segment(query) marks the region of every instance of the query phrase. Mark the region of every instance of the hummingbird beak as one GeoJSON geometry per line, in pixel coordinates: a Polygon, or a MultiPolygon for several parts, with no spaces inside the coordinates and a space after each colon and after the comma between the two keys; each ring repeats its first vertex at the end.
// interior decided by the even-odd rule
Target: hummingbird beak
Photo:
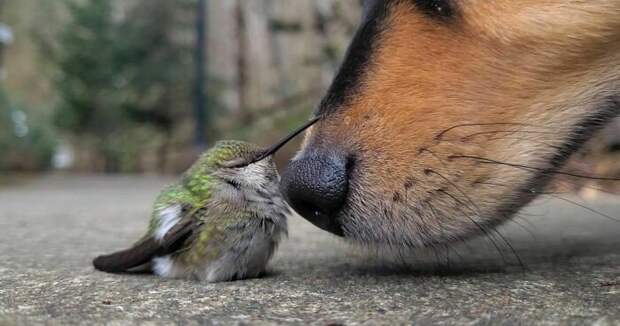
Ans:
{"type": "Polygon", "coordinates": [[[319,116],[313,118],[303,125],[292,132],[286,136],[281,140],[270,147],[269,148],[259,152],[255,157],[248,161],[242,162],[239,164],[231,167],[239,168],[255,163],[264,159],[274,154],[285,145],[297,136],[306,130],[320,120],[322,118],[319,116]]]}

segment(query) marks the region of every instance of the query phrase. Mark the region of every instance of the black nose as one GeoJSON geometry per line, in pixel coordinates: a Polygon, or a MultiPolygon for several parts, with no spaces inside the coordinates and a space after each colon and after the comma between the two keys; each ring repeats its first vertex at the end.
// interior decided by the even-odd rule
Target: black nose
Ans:
{"type": "Polygon", "coordinates": [[[290,205],[305,218],[317,226],[323,229],[338,235],[343,235],[341,226],[335,217],[345,202],[348,191],[348,171],[350,163],[346,158],[334,153],[311,153],[299,159],[292,161],[282,175],[281,190],[290,205]]]}

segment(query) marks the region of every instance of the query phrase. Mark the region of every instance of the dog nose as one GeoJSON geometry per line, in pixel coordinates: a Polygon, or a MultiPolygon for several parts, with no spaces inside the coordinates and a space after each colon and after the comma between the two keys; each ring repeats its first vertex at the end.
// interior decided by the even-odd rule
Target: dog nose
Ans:
{"type": "Polygon", "coordinates": [[[334,217],[344,204],[348,193],[348,163],[346,158],[332,153],[313,153],[296,160],[292,161],[283,173],[280,187],[283,194],[291,206],[305,218],[317,226],[337,235],[343,235],[340,223],[334,217]]]}

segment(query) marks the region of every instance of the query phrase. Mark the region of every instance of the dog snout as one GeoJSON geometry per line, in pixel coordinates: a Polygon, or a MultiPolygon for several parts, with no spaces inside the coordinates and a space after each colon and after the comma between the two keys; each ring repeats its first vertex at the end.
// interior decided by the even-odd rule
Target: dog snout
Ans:
{"type": "Polygon", "coordinates": [[[290,205],[305,218],[317,226],[337,235],[342,235],[341,225],[337,220],[336,216],[346,201],[349,186],[348,173],[350,163],[345,156],[334,153],[319,153],[315,152],[292,161],[282,175],[281,190],[290,205]]]}

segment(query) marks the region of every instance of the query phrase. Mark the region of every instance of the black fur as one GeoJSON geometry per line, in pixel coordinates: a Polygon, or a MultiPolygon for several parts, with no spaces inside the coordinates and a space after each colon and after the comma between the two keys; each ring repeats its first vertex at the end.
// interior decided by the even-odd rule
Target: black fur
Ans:
{"type": "Polygon", "coordinates": [[[347,52],[346,58],[328,91],[327,95],[322,101],[318,109],[317,116],[323,116],[333,113],[346,104],[347,99],[353,96],[359,87],[365,73],[370,67],[372,63],[371,56],[385,19],[390,1],[368,1],[364,4],[365,8],[364,21],[361,27],[357,32],[347,52]]]}
{"type": "MultiPolygon", "coordinates": [[[[401,1],[412,1],[412,0],[365,0],[363,4],[363,21],[348,49],[345,59],[341,66],[326,95],[319,106],[316,115],[323,116],[333,113],[347,104],[347,100],[355,96],[366,72],[372,69],[372,55],[384,26],[392,4],[401,1]]],[[[432,18],[447,20],[457,16],[456,4],[449,0],[413,0],[413,4],[420,11],[432,18]]]]}

